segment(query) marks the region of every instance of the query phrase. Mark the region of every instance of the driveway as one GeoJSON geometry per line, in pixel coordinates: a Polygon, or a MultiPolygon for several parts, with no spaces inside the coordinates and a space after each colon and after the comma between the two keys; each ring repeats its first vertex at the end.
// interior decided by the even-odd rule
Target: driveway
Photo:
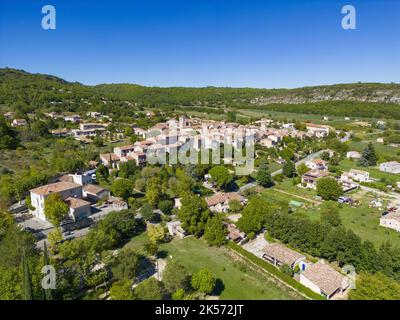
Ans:
{"type": "Polygon", "coordinates": [[[243,247],[246,251],[250,252],[256,256],[258,257],[262,257],[264,247],[269,243],[265,240],[264,235],[264,233],[260,234],[254,239],[250,241],[243,245],[243,247]]]}

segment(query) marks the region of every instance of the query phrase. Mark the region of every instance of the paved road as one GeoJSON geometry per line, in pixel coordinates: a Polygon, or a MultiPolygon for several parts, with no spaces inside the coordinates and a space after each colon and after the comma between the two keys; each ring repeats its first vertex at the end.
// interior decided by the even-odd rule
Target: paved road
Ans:
{"type": "Polygon", "coordinates": [[[378,189],[373,188],[360,185],[360,189],[369,192],[379,195],[379,196],[387,198],[388,196],[391,197],[395,198],[398,201],[400,201],[400,194],[395,192],[384,192],[378,189]]]}

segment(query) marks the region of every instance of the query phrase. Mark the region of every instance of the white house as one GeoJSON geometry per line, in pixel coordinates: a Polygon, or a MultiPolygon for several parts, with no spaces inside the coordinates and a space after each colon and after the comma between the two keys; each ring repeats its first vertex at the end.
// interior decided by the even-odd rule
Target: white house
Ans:
{"type": "Polygon", "coordinates": [[[71,218],[75,221],[79,221],[84,219],[90,215],[91,213],[91,203],[82,199],[73,197],[68,197],[65,201],[69,208],[69,214],[71,218]]]}
{"type": "Polygon", "coordinates": [[[361,159],[361,153],[360,153],[356,151],[349,151],[348,153],[347,151],[346,158],[351,159],[357,159],[355,160],[361,159]]]}
{"type": "Polygon", "coordinates": [[[44,213],[45,203],[45,199],[51,194],[59,194],[63,200],[70,198],[82,199],[83,195],[82,186],[72,182],[67,182],[63,181],[55,183],[46,185],[30,190],[31,204],[34,208],[34,210],[30,210],[30,213],[34,216],[44,221],[48,221],[47,220],[44,213]]]}
{"type": "Polygon", "coordinates": [[[314,159],[305,162],[305,165],[312,170],[326,171],[328,170],[328,166],[327,162],[321,159],[314,159]]]}
{"type": "Polygon", "coordinates": [[[69,122],[77,123],[81,121],[81,117],[78,115],[69,115],[64,117],[64,121],[69,122]]]}
{"type": "Polygon", "coordinates": [[[300,283],[317,293],[322,295],[328,299],[332,298],[338,294],[343,294],[345,290],[349,287],[350,283],[348,278],[337,271],[328,265],[321,261],[318,262],[307,267],[305,271],[300,274],[300,283]]]}
{"type": "Polygon", "coordinates": [[[380,170],[380,171],[397,174],[398,173],[400,173],[400,163],[396,161],[391,161],[389,162],[381,163],[379,168],[380,170]]]}
{"type": "Polygon", "coordinates": [[[359,182],[371,182],[369,172],[361,170],[353,169],[352,169],[348,172],[344,172],[341,177],[341,179],[342,181],[351,180],[359,182]]]}
{"type": "Polygon", "coordinates": [[[391,212],[381,216],[380,221],[380,225],[384,227],[393,229],[397,231],[398,232],[400,232],[400,214],[397,212],[391,212]]]}
{"type": "Polygon", "coordinates": [[[24,119],[14,119],[11,124],[12,127],[16,127],[25,126],[27,125],[27,121],[24,119]]]}
{"type": "Polygon", "coordinates": [[[330,131],[330,126],[325,125],[321,125],[310,123],[306,123],[306,128],[308,132],[317,137],[320,138],[328,136],[328,135],[330,131]]]}

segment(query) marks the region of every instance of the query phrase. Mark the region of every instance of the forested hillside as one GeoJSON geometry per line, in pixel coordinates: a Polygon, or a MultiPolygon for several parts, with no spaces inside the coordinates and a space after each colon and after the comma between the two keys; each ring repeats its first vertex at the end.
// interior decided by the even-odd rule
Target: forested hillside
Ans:
{"type": "Polygon", "coordinates": [[[71,83],[59,78],[48,75],[32,74],[19,70],[6,68],[0,70],[0,104],[4,105],[11,110],[19,110],[27,112],[37,109],[60,111],[82,111],[90,109],[102,111],[107,110],[141,107],[158,109],[179,107],[202,108],[210,107],[225,108],[246,108],[303,113],[352,116],[400,119],[400,84],[361,83],[291,89],[220,88],[214,87],[197,88],[181,87],[162,88],[158,87],[147,87],[131,84],[105,84],[94,86],[88,86],[77,83],[71,83]]]}

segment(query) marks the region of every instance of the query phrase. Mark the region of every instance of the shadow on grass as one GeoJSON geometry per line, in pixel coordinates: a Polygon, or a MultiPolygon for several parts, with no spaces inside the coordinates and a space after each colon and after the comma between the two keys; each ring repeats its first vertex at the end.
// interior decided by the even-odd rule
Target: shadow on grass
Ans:
{"type": "Polygon", "coordinates": [[[219,296],[221,295],[225,288],[225,286],[222,281],[221,279],[216,279],[216,284],[214,289],[212,293],[212,295],[219,296]]]}

